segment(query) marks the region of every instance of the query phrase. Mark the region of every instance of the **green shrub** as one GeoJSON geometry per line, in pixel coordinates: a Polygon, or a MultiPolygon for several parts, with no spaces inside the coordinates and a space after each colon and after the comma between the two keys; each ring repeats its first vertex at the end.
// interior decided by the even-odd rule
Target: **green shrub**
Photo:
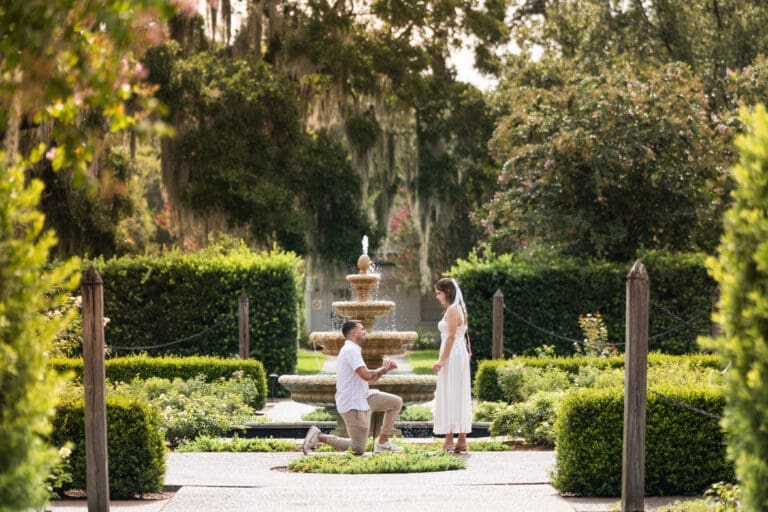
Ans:
{"type": "Polygon", "coordinates": [[[56,450],[43,441],[50,431],[49,415],[55,403],[60,378],[47,369],[48,353],[57,334],[67,325],[67,314],[46,314],[63,307],[67,290],[73,289],[78,281],[75,260],[47,269],[46,262],[56,242],[53,232],[43,230],[46,221],[37,207],[44,185],[38,180],[30,180],[24,169],[24,164],[9,165],[7,155],[0,150],[0,444],[0,509],[25,511],[45,504],[49,496],[43,484],[59,459],[56,450]]]}
{"type": "Polygon", "coordinates": [[[499,369],[509,362],[506,360],[483,360],[479,362],[474,378],[473,385],[473,394],[479,401],[496,402],[504,401],[504,395],[498,383],[499,369]]]}
{"type": "MultiPolygon", "coordinates": [[[[561,492],[601,496],[618,496],[621,492],[621,471],[624,397],[622,388],[570,391],[562,400],[555,424],[556,452],[556,467],[553,477],[553,486],[561,492]]],[[[649,391],[647,404],[645,493],[649,495],[685,494],[699,492],[712,483],[733,478],[733,467],[726,461],[724,438],[717,419],[692,412],[649,391]]],[[[716,415],[721,414],[724,402],[722,392],[698,387],[665,388],[658,385],[658,391],[690,405],[716,415]]]]}
{"type": "Polygon", "coordinates": [[[475,407],[474,414],[474,421],[479,422],[492,422],[502,411],[506,410],[508,404],[502,401],[490,402],[481,402],[475,407]]]}
{"type": "MultiPolygon", "coordinates": [[[[543,343],[555,343],[558,354],[570,354],[574,350],[572,344],[554,338],[522,321],[516,315],[541,328],[575,340],[581,340],[582,334],[578,321],[581,314],[599,312],[607,327],[609,343],[624,342],[626,277],[632,262],[625,265],[552,256],[534,259],[524,254],[507,254],[481,260],[475,256],[457,262],[449,274],[460,282],[472,320],[473,353],[479,360],[491,358],[493,296],[498,288],[504,293],[504,311],[505,352],[519,355],[533,354],[543,343]]],[[[650,349],[677,354],[695,352],[697,335],[711,330],[710,318],[711,297],[716,284],[707,274],[702,255],[672,255],[650,251],[639,255],[648,270],[652,284],[649,335],[666,334],[650,340],[650,349]],[[690,324],[681,324],[680,318],[690,324]]]]}
{"type": "Polygon", "coordinates": [[[109,396],[140,397],[157,408],[167,441],[174,446],[180,442],[194,439],[200,436],[224,435],[233,427],[253,419],[255,410],[244,401],[248,393],[242,391],[251,379],[238,377],[230,381],[218,381],[210,383],[198,378],[183,380],[177,378],[172,381],[153,377],[146,380],[135,379],[129,383],[119,383],[110,390],[109,396]]]}
{"type": "MultiPolygon", "coordinates": [[[[145,355],[138,355],[106,360],[106,377],[112,382],[130,382],[136,379],[148,379],[154,377],[171,380],[176,379],[187,380],[202,377],[205,382],[228,382],[233,386],[238,386],[237,382],[241,382],[239,391],[244,394],[245,402],[258,411],[265,406],[267,394],[267,381],[266,372],[261,362],[253,359],[246,360],[199,356],[179,357],[152,357],[145,355]]],[[[51,360],[51,366],[60,372],[71,372],[82,381],[83,363],[82,359],[64,358],[56,358],[51,360]]]]}
{"type": "Polygon", "coordinates": [[[296,451],[298,446],[294,440],[262,439],[257,438],[247,439],[237,437],[225,439],[217,437],[201,436],[192,441],[186,441],[180,444],[174,451],[183,453],[186,452],[283,452],[296,451]]]}
{"type": "Polygon", "coordinates": [[[518,362],[513,362],[500,368],[498,373],[499,385],[504,396],[504,400],[509,403],[524,402],[532,395],[539,392],[566,390],[571,384],[567,374],[563,370],[553,367],[528,367],[518,362]]]}
{"type": "Polygon", "coordinates": [[[323,421],[336,421],[336,418],[329,412],[323,408],[317,408],[312,411],[301,416],[302,421],[316,422],[323,421]]]}
{"type": "Polygon", "coordinates": [[[405,408],[399,416],[399,421],[433,421],[433,412],[427,405],[413,405],[405,408]]]}
{"type": "Polygon", "coordinates": [[[491,435],[496,436],[502,435],[517,438],[522,438],[526,444],[551,447],[556,443],[553,429],[557,408],[563,392],[542,392],[534,395],[526,402],[516,403],[499,412],[493,420],[489,430],[491,435]]]}
{"type": "MultiPolygon", "coordinates": [[[[228,357],[239,352],[238,329],[238,300],[242,293],[248,294],[249,303],[250,356],[263,362],[269,373],[285,374],[292,372],[296,364],[296,348],[303,286],[301,260],[293,254],[280,252],[256,253],[242,246],[225,250],[216,246],[191,254],[169,252],[157,257],[149,256],[127,257],[94,262],[104,281],[104,315],[110,319],[105,332],[108,347],[153,347],[189,338],[181,343],[146,350],[149,354],[204,355],[228,357]]],[[[126,352],[113,350],[120,355],[126,352]]]]}
{"type": "MultiPolygon", "coordinates": [[[[520,364],[525,367],[540,368],[555,368],[566,373],[574,383],[586,387],[596,382],[600,385],[605,385],[620,375],[609,371],[615,369],[624,369],[624,356],[610,357],[575,356],[571,357],[521,357],[505,360],[481,360],[474,378],[474,393],[479,401],[504,401],[504,393],[499,384],[500,369],[511,364],[520,364]]],[[[649,375],[654,374],[654,368],[670,367],[677,368],[669,374],[676,378],[675,374],[694,370],[707,375],[708,384],[713,384],[721,378],[718,373],[723,363],[717,355],[689,354],[682,356],[654,353],[650,353],[648,357],[649,375]]]]}
{"type": "MultiPolygon", "coordinates": [[[[127,397],[107,397],[108,465],[110,489],[110,497],[114,499],[129,498],[147,493],[158,492],[162,489],[165,471],[165,449],[157,409],[142,401],[127,397]]],[[[70,441],[73,446],[70,458],[70,465],[72,472],[72,482],[65,484],[62,490],[86,489],[85,442],[85,421],[83,400],[63,404],[58,407],[53,422],[52,442],[56,445],[61,446],[70,441]]]]}
{"type": "Polygon", "coordinates": [[[742,111],[742,119],[749,128],[749,133],[738,138],[737,145],[740,151],[740,161],[733,171],[737,185],[733,194],[734,204],[725,217],[725,228],[719,249],[719,259],[710,261],[713,274],[721,285],[720,320],[726,335],[718,342],[724,358],[734,364],[727,376],[727,404],[726,427],[728,431],[729,454],[736,465],[736,472],[739,476],[745,511],[763,511],[768,509],[768,438],[766,430],[768,423],[768,289],[768,252],[766,248],[766,234],[768,230],[768,111],[760,104],[753,113],[742,111]]]}

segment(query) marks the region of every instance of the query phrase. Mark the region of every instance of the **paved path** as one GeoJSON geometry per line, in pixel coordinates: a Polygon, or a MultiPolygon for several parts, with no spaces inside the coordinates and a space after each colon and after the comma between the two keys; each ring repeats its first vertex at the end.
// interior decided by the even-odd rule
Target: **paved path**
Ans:
{"type": "MultiPolygon", "coordinates": [[[[176,491],[164,499],[124,501],[113,501],[109,509],[136,512],[238,512],[265,511],[286,512],[324,510],[357,512],[361,511],[440,512],[476,510],[489,511],[556,512],[605,512],[617,509],[617,498],[562,498],[549,483],[548,472],[554,462],[554,451],[476,452],[463,455],[468,466],[465,470],[425,473],[363,475],[333,475],[294,473],[284,470],[288,464],[300,456],[299,451],[283,453],[170,453],[168,458],[165,488],[176,491]]],[[[84,512],[88,509],[85,500],[64,500],[53,503],[52,512],[84,512]]],[[[647,498],[646,510],[671,502],[674,498],[647,498]]]]}

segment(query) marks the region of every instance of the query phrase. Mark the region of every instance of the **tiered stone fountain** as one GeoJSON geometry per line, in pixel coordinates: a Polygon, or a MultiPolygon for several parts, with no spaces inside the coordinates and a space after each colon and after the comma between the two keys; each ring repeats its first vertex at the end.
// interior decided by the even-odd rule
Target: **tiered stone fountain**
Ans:
{"type": "MultiPolygon", "coordinates": [[[[381,331],[374,331],[374,324],[376,319],[387,314],[396,304],[391,301],[371,300],[372,294],[381,278],[379,274],[369,272],[371,261],[366,252],[366,239],[363,243],[363,253],[358,260],[359,273],[346,276],[354,292],[354,301],[334,301],[331,306],[339,314],[350,319],[361,320],[367,332],[367,339],[362,345],[362,354],[368,368],[373,369],[381,367],[384,356],[402,355],[406,346],[417,339],[417,332],[381,331]]],[[[294,401],[324,407],[333,412],[335,408],[336,374],[321,374],[308,376],[284,375],[279,378],[278,382],[291,392],[291,397],[294,401]]],[[[370,387],[401,396],[405,405],[427,402],[433,399],[436,385],[436,377],[400,373],[396,371],[384,376],[370,387]]],[[[308,338],[316,345],[323,347],[322,352],[329,356],[337,356],[345,341],[344,337],[340,331],[331,332],[312,332],[308,338]]]]}

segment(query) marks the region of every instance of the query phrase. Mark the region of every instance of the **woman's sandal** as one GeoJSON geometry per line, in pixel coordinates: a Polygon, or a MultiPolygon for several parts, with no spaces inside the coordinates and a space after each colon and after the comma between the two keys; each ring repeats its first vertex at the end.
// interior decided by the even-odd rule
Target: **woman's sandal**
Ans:
{"type": "Polygon", "coordinates": [[[468,446],[466,443],[459,445],[458,443],[454,446],[453,453],[466,453],[468,450],[468,446]]]}
{"type": "Polygon", "coordinates": [[[455,449],[455,446],[453,445],[447,445],[449,446],[443,445],[441,450],[450,453],[454,453],[455,449]]]}

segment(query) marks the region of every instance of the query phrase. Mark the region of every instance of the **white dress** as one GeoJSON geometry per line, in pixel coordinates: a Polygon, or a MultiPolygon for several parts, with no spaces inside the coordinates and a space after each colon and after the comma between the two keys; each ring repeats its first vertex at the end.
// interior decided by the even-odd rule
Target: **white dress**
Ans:
{"type": "MultiPolygon", "coordinates": [[[[456,329],[455,339],[450,354],[445,360],[445,364],[437,375],[437,385],[435,395],[434,426],[433,430],[436,435],[443,435],[449,433],[469,433],[472,429],[471,374],[468,354],[465,337],[467,326],[465,322],[456,329]]],[[[437,325],[441,335],[440,355],[442,356],[445,346],[448,328],[447,322],[444,317],[437,325]]]]}

